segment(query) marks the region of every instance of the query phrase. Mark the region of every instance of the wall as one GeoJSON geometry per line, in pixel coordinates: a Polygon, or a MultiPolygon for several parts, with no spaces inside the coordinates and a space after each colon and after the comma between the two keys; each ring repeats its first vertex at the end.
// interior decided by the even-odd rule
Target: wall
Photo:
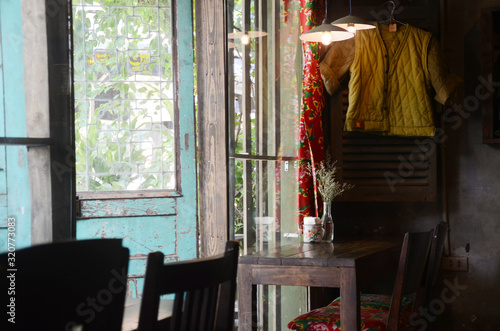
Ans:
{"type": "MultiPolygon", "coordinates": [[[[360,232],[367,233],[396,234],[417,230],[427,230],[443,219],[443,212],[448,204],[449,233],[451,255],[468,257],[469,272],[442,272],[439,282],[441,288],[448,288],[443,297],[441,291],[423,319],[418,321],[421,326],[426,319],[433,319],[435,315],[439,316],[437,330],[500,330],[498,323],[500,288],[500,203],[498,198],[500,194],[500,146],[482,144],[482,108],[472,105],[460,115],[456,114],[453,121],[445,125],[446,139],[442,145],[444,149],[446,200],[441,198],[435,203],[339,203],[335,205],[336,224],[338,235],[360,232]],[[466,244],[470,244],[470,251],[466,252],[466,244]]],[[[454,100],[461,105],[468,95],[474,97],[481,73],[481,35],[480,12],[482,7],[500,6],[500,1],[462,0],[458,1],[446,0],[443,13],[444,22],[442,44],[453,71],[464,79],[464,89],[454,100]]]]}
{"type": "MultiPolygon", "coordinates": [[[[445,313],[444,319],[450,321],[455,329],[478,330],[500,330],[497,320],[500,306],[497,299],[500,294],[500,246],[497,241],[500,234],[499,200],[500,190],[500,178],[498,168],[500,161],[500,146],[482,144],[481,138],[482,128],[481,108],[471,113],[470,118],[464,121],[459,130],[450,130],[450,140],[447,146],[446,157],[451,233],[451,250],[453,255],[464,255],[469,257],[469,273],[457,273],[459,283],[467,287],[445,313]],[[466,243],[470,243],[470,252],[466,253],[464,247],[466,243]]],[[[486,1],[468,0],[466,1],[448,1],[444,26],[446,51],[451,64],[464,79],[464,97],[474,95],[478,81],[477,77],[481,74],[481,35],[480,10],[484,7],[500,6],[500,1],[486,1]]],[[[448,277],[455,276],[449,273],[448,277]]]]}

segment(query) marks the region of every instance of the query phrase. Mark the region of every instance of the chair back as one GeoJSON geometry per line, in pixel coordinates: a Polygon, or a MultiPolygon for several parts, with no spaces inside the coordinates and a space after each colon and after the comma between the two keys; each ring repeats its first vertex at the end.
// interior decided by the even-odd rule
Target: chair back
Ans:
{"type": "Polygon", "coordinates": [[[138,331],[157,330],[163,329],[173,331],[181,330],[220,331],[233,329],[234,319],[234,309],[236,290],[236,280],[239,251],[239,244],[235,241],[229,241],[226,245],[226,252],[218,256],[182,262],[177,262],[164,264],[164,255],[160,252],[150,253],[148,257],[143,295],[139,320],[138,331]],[[157,321],[160,295],[171,294],[175,295],[172,317],[166,320],[157,321]]]}
{"type": "Polygon", "coordinates": [[[0,330],[102,330],[117,331],[121,329],[127,284],[129,250],[122,246],[122,239],[95,239],[44,244],[17,250],[15,254],[5,253],[0,256],[0,282],[2,289],[13,288],[12,292],[2,291],[2,303],[5,308],[11,301],[15,303],[14,308],[7,309],[14,314],[7,314],[7,318],[2,318],[0,330]],[[12,317],[15,324],[7,320],[12,317]]]}
{"type": "Polygon", "coordinates": [[[443,252],[445,239],[448,229],[448,223],[444,222],[440,222],[435,228],[430,251],[429,261],[427,273],[425,283],[425,292],[423,302],[424,306],[428,306],[434,295],[437,279],[441,265],[441,261],[443,252]]]}
{"type": "Polygon", "coordinates": [[[433,231],[428,232],[412,233],[406,233],[404,237],[395,283],[391,300],[390,310],[387,325],[387,331],[398,330],[399,320],[403,296],[412,295],[416,295],[421,286],[424,272],[427,266],[429,253],[433,231]]]}
{"type": "MultiPolygon", "coordinates": [[[[448,222],[441,222],[435,226],[429,256],[429,261],[427,266],[427,270],[420,289],[415,300],[415,307],[429,307],[430,303],[434,298],[437,279],[441,265],[441,261],[444,247],[445,240],[448,228],[448,222]]],[[[429,321],[426,324],[425,330],[433,330],[433,326],[435,320],[429,321]]],[[[421,311],[419,311],[415,316],[421,316],[421,311]]],[[[414,309],[414,315],[416,310],[414,309]]]]}

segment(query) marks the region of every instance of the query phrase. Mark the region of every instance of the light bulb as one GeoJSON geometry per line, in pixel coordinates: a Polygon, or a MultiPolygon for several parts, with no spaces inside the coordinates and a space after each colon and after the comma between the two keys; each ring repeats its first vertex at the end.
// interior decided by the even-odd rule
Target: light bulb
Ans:
{"type": "Polygon", "coordinates": [[[351,32],[351,33],[355,34],[356,32],[355,24],[353,23],[348,23],[347,26],[347,31],[351,32]]]}
{"type": "Polygon", "coordinates": [[[332,36],[330,32],[324,31],[323,33],[322,31],[321,40],[322,44],[327,45],[329,45],[332,41],[332,36]]]}
{"type": "Polygon", "coordinates": [[[244,45],[248,45],[250,43],[250,39],[248,34],[245,33],[241,38],[241,43],[244,45]]]}

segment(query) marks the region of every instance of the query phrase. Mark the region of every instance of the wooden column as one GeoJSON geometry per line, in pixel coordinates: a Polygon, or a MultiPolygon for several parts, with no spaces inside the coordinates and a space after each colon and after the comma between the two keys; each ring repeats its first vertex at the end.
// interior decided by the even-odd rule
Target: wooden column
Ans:
{"type": "Polygon", "coordinates": [[[50,135],[54,142],[50,149],[52,200],[52,240],[58,241],[76,238],[76,210],[72,207],[76,204],[75,165],[74,154],[75,146],[74,123],[74,99],[72,81],[72,74],[70,67],[72,52],[70,46],[73,42],[68,25],[68,19],[72,25],[72,10],[69,2],[59,1],[47,1],[45,5],[46,21],[48,70],[49,103],[50,135]]]}
{"type": "Polygon", "coordinates": [[[228,142],[227,136],[226,87],[225,63],[226,55],[225,2],[220,0],[196,0],[196,28],[197,72],[198,111],[199,180],[199,209],[201,244],[201,256],[209,256],[223,252],[228,236],[228,203],[227,148],[228,142]]]}

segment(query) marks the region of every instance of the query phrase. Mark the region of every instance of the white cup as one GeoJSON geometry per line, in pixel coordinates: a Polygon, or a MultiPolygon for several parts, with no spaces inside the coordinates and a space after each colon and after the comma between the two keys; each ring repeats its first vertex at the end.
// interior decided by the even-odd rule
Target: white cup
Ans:
{"type": "Polygon", "coordinates": [[[304,217],[303,232],[303,237],[304,242],[318,242],[316,243],[322,242],[325,231],[321,225],[321,219],[317,217],[304,217]]]}

